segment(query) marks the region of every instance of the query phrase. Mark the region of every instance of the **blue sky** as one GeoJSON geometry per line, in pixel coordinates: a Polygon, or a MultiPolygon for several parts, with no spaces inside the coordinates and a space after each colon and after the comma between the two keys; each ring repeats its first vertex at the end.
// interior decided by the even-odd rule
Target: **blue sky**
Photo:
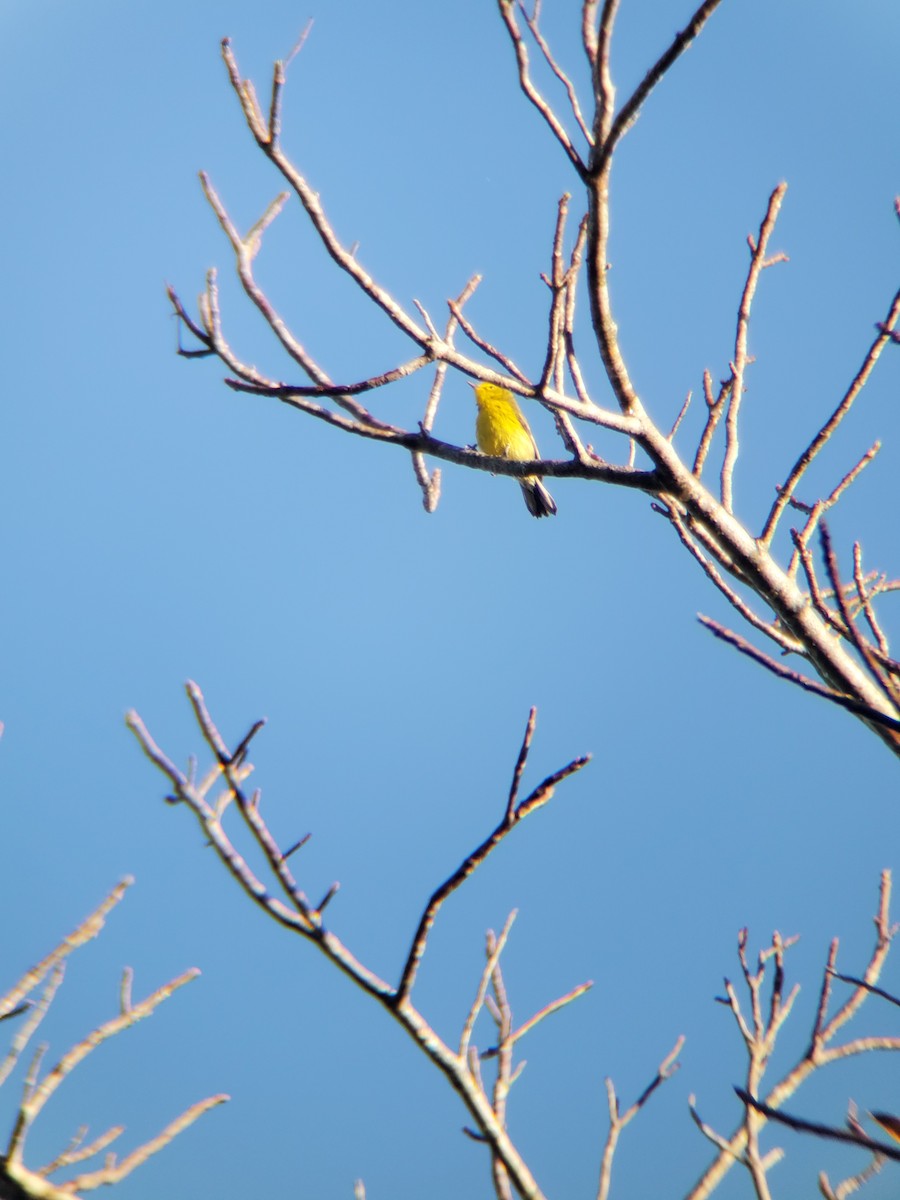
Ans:
{"type": "MultiPolygon", "coordinates": [[[[485,278],[468,311],[483,335],[534,373],[542,363],[549,247],[558,196],[577,182],[516,84],[512,54],[492,4],[327,3],[309,12],[285,3],[7,3],[3,6],[4,328],[2,687],[4,813],[0,860],[7,910],[0,945],[10,984],[127,873],[138,880],[102,937],[76,958],[46,1029],[52,1056],[114,1011],[121,967],[135,967],[137,996],[195,964],[203,977],[86,1066],[53,1101],[32,1136],[31,1162],[49,1158],[80,1124],[126,1123],[129,1148],[200,1096],[225,1090],[235,1097],[118,1189],[126,1200],[172,1195],[347,1197],[361,1176],[372,1200],[490,1194],[484,1153],[460,1134],[462,1107],[398,1031],[310,950],[271,925],[237,894],[183,811],[170,809],[122,721],[133,706],[177,761],[200,748],[181,685],[196,678],[228,738],[268,716],[253,755],[266,813],[286,843],[311,829],[302,882],[313,895],[340,879],[331,925],[376,972],[394,978],[427,895],[498,820],[530,704],[540,710],[526,786],[585,750],[595,761],[513,836],[441,913],[419,985],[419,1005],[446,1038],[457,1033],[477,981],[485,932],[520,910],[504,963],[518,1018],[589,977],[594,991],[531,1035],[510,1108],[511,1129],[548,1195],[592,1194],[605,1127],[605,1075],[632,1100],[681,1032],[688,1036],[681,1070],[623,1137],[615,1177],[622,1196],[683,1195],[710,1158],[686,1111],[689,1093],[722,1133],[733,1129],[744,1066],[737,1029],[714,997],[737,972],[736,931],[749,925],[754,950],[778,930],[802,935],[788,970],[804,986],[775,1063],[789,1064],[805,1047],[828,940],[839,935],[844,968],[861,970],[871,943],[879,870],[896,866],[895,762],[863,726],[766,676],[701,630],[698,610],[728,622],[727,610],[641,495],[555,480],[556,520],[530,521],[513,482],[445,466],[442,505],[427,517],[405,455],[345,437],[290,410],[229,392],[215,363],[178,360],[165,282],[191,302],[211,264],[219,267],[226,330],[243,357],[272,373],[294,378],[231,278],[230,251],[201,195],[196,171],[207,170],[238,225],[248,229],[281,187],[245,130],[218,53],[224,34],[261,93],[311,15],[314,30],[289,72],[282,139],[367,268],[407,306],[417,297],[438,317],[474,271],[485,278]]],[[[727,373],[748,249],[775,184],[790,183],[773,245],[791,260],[764,275],[754,313],[737,511],[757,526],[786,470],[853,377],[898,284],[897,6],[885,0],[860,5],[726,2],[627,135],[613,175],[612,283],[622,346],[649,412],[670,425],[687,391],[727,373]]],[[[410,351],[329,264],[295,205],[268,231],[257,274],[313,354],[340,381],[383,371],[410,351]]],[[[841,437],[811,474],[810,487],[827,491],[877,436],[885,447],[831,521],[842,554],[861,537],[867,564],[896,574],[900,354],[887,354],[841,437]]],[[[793,1099],[792,1108],[839,1123],[849,1100],[900,1112],[899,1069],[888,1056],[835,1071],[793,1099]]],[[[612,70],[624,97],[690,14],[682,2],[623,3],[612,70]]],[[[784,1194],[813,1194],[818,1169],[850,1173],[859,1158],[786,1135],[768,1137],[788,1150],[771,1183],[784,1194]]],[[[435,432],[462,445],[474,438],[474,404],[462,378],[449,380],[435,432]]],[[[544,26],[564,65],[584,81],[573,7],[545,3],[544,26]]],[[[420,378],[379,399],[386,417],[415,426],[428,384],[420,378]]],[[[900,1033],[900,1017],[872,1005],[858,1031],[900,1033]]],[[[545,454],[555,453],[551,420],[539,411],[531,422],[545,454]]],[[[583,333],[588,379],[601,402],[608,397],[583,333]]],[[[749,1194],[736,1171],[717,1195],[749,1194]]],[[[606,433],[594,441],[610,459],[624,450],[606,433]]],[[[890,1169],[866,1194],[894,1194],[890,1169]]],[[[889,962],[884,985],[900,993],[898,966],[889,962]]]]}

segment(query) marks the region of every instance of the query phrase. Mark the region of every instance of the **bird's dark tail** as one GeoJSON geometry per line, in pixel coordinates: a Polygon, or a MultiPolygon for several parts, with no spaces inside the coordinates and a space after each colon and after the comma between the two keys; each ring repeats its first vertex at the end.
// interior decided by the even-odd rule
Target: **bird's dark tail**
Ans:
{"type": "Polygon", "coordinates": [[[525,501],[531,515],[538,518],[557,514],[557,507],[552,497],[541,481],[536,477],[527,477],[520,480],[520,484],[525,501]]]}

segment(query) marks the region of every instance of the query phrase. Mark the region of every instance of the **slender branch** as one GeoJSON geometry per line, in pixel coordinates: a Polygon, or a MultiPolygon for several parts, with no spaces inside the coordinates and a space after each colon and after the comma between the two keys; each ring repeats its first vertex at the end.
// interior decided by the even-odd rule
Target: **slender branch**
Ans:
{"type": "Polygon", "coordinates": [[[569,203],[571,196],[565,192],[558,203],[556,223],[551,254],[552,265],[550,277],[543,277],[550,288],[552,297],[548,318],[547,348],[538,386],[539,393],[559,375],[557,369],[563,350],[562,337],[568,282],[568,272],[563,265],[562,251],[569,203]]]}
{"type": "Polygon", "coordinates": [[[879,333],[871,345],[857,374],[832,414],[800,455],[779,491],[760,536],[760,543],[764,546],[770,544],[782,515],[808,468],[839,426],[861,392],[890,337],[890,331],[895,327],[900,316],[900,289],[891,302],[887,318],[879,328],[879,333]]]}
{"type": "MultiPolygon", "coordinates": [[[[509,1091],[525,1064],[520,1062],[518,1069],[513,1070],[513,1044],[511,1040],[512,1013],[499,961],[499,940],[491,930],[487,932],[486,949],[489,960],[493,960],[491,983],[494,999],[491,1009],[498,1031],[498,1048],[497,1067],[492,1095],[492,1106],[500,1125],[506,1126],[507,1103],[509,1091]]],[[[512,1200],[512,1191],[508,1172],[499,1156],[495,1152],[492,1156],[492,1173],[497,1200],[512,1200]]],[[[500,938],[507,933],[505,928],[500,938]]]]}
{"type": "Polygon", "coordinates": [[[861,555],[862,551],[858,541],[854,545],[854,579],[860,602],[870,628],[877,641],[879,650],[883,656],[888,656],[889,650],[887,639],[877,620],[871,601],[873,593],[867,589],[862,570],[861,555]]]}
{"type": "MultiPolygon", "coordinates": [[[[459,1093],[478,1126],[478,1135],[490,1144],[493,1153],[523,1200],[543,1200],[543,1194],[487,1097],[479,1075],[478,1056],[451,1050],[412,1004],[409,995],[428,932],[440,903],[488,854],[496,842],[489,838],[434,895],[423,916],[398,990],[392,988],[361,963],[323,923],[320,912],[336,890],[332,886],[319,908],[313,910],[286,872],[285,855],[280,853],[259,809],[259,791],[248,798],[240,784],[253,768],[244,761],[248,742],[260,725],[257,721],[232,753],[211,717],[200,689],[189,683],[188,692],[201,732],[217,763],[199,786],[195,781],[196,766],[192,763],[188,775],[178,769],[156,744],[135,712],[125,718],[146,755],[164,774],[176,801],[187,804],[198,820],[217,855],[248,896],[279,923],[313,942],[338,969],[382,1004],[459,1093]],[[288,893],[290,906],[272,896],[225,833],[222,822],[231,801],[238,808],[257,846],[288,893]],[[228,784],[225,799],[211,805],[206,796],[220,777],[228,784]]],[[[584,758],[574,760],[544,779],[504,817],[502,835],[549,800],[558,784],[586,764],[584,758]]],[[[470,1030],[474,1021],[471,1015],[466,1028],[470,1030]]]]}
{"type": "MultiPolygon", "coordinates": [[[[805,549],[808,545],[824,514],[834,506],[843,494],[875,457],[881,448],[881,443],[877,440],[844,476],[826,498],[817,500],[812,506],[805,506],[793,496],[790,501],[791,506],[807,514],[807,521],[798,535],[791,531],[795,547],[787,572],[790,577],[795,577],[798,564],[803,557],[805,549]]],[[[810,574],[805,558],[803,563],[808,578],[810,574]]]]}
{"type": "Polygon", "coordinates": [[[786,1126],[798,1132],[810,1133],[826,1139],[844,1142],[862,1147],[882,1156],[900,1162],[900,1148],[868,1137],[863,1134],[808,1120],[785,1112],[749,1095],[742,1088],[733,1089],[742,1101],[767,1118],[786,1126]]]}
{"type": "Polygon", "coordinates": [[[522,743],[514,770],[506,808],[505,819],[510,820],[515,809],[522,775],[526,766],[536,726],[537,709],[533,705],[530,710],[522,743]]]}
{"type": "Polygon", "coordinates": [[[30,1006],[22,1004],[12,1011],[19,1014],[25,1011],[29,1011],[28,1019],[17,1033],[4,1060],[0,1065],[0,1087],[5,1082],[15,1067],[25,1049],[46,1015],[63,980],[65,973],[65,963],[57,962],[50,972],[40,998],[30,1006]]]}
{"type": "Polygon", "coordinates": [[[707,406],[707,419],[698,446],[691,472],[699,479],[706,461],[718,423],[727,408],[734,384],[733,376],[722,382],[717,396],[713,397],[711,376],[707,369],[703,376],[704,395],[707,406]]]}
{"type": "Polygon", "coordinates": [[[524,372],[509,357],[479,335],[473,326],[463,314],[461,306],[452,300],[447,302],[450,311],[470,341],[486,354],[496,361],[522,384],[528,386],[528,379],[524,372]]]}
{"type": "MultiPolygon", "coordinates": [[[[596,149],[600,151],[600,158],[592,156],[591,169],[597,171],[604,160],[608,161],[617,144],[638,118],[641,108],[651,92],[699,34],[722,0],[705,0],[695,12],[685,29],[678,33],[668,48],[650,69],[641,82],[619,111],[608,133],[604,132],[596,149]]],[[[601,50],[606,66],[605,74],[608,75],[608,46],[613,16],[618,5],[607,3],[604,7],[604,25],[609,11],[609,27],[601,41],[601,50]]],[[[608,93],[610,89],[605,87],[604,92],[608,93]]]]}
{"type": "Polygon", "coordinates": [[[509,34],[516,57],[521,90],[542,117],[563,149],[571,164],[580,177],[585,178],[586,166],[571,140],[565,128],[547,101],[536,87],[531,77],[528,49],[516,22],[514,0],[497,0],[500,14],[509,34]]]}
{"type": "Polygon", "coordinates": [[[461,1034],[458,1055],[460,1060],[467,1061],[471,1038],[477,1018],[483,1007],[492,976],[508,939],[513,924],[518,913],[514,909],[509,915],[499,937],[490,939],[487,960],[481,975],[475,997],[465,1020],[461,1034]]]}
{"type": "MultiPolygon", "coordinates": [[[[531,462],[492,457],[469,448],[457,446],[435,438],[423,430],[411,431],[383,424],[369,425],[324,408],[313,401],[294,395],[289,386],[279,390],[278,398],[287,404],[345,432],[367,439],[398,447],[486,473],[521,478],[530,474],[546,475],[551,477],[600,479],[654,494],[660,486],[660,477],[656,471],[616,465],[587,458],[583,461],[573,460],[535,460],[531,462]]],[[[260,388],[227,378],[225,383],[235,391],[257,395],[272,395],[269,388],[260,388]]]]}
{"type": "Polygon", "coordinates": [[[222,54],[231,84],[240,102],[252,134],[260,147],[278,169],[298,197],[329,256],[388,317],[401,331],[424,348],[429,340],[428,335],[384,288],[378,284],[359,263],[352,252],[340,242],[325,214],[317,194],[309,185],[304,177],[284,156],[278,143],[270,139],[267,125],[263,126],[255,113],[252,92],[252,85],[242,79],[229,39],[222,41],[222,54]]]}
{"type": "Polygon", "coordinates": [[[582,113],[575,88],[569,76],[560,67],[551,51],[549,46],[539,29],[536,17],[529,17],[523,2],[519,0],[518,6],[524,20],[552,72],[563,85],[567,93],[572,113],[583,135],[588,143],[592,143],[592,134],[585,121],[582,113]]]}
{"type": "Polygon", "coordinates": [[[871,676],[893,706],[898,709],[898,692],[890,676],[882,671],[869,646],[849,612],[828,527],[823,523],[820,530],[820,536],[823,555],[836,602],[847,631],[847,636],[858,652],[871,676]]]}
{"type": "Polygon", "coordinates": [[[723,505],[728,512],[733,512],[733,475],[739,452],[738,424],[744,388],[744,374],[748,359],[747,342],[750,312],[761,272],[776,261],[784,261],[785,256],[780,255],[768,260],[766,256],[769,243],[787,187],[783,182],[771,193],[766,214],[761,224],[757,240],[748,239],[751,249],[751,263],[739,308],[730,394],[726,418],[726,448],[721,473],[721,496],[723,505]]]}
{"type": "MultiPolygon", "coordinates": [[[[517,1042],[547,1017],[557,1012],[584,994],[592,988],[594,981],[587,981],[573,989],[564,995],[546,1005],[527,1021],[508,1035],[510,1043],[517,1042]]],[[[481,1059],[489,1059],[497,1056],[500,1047],[493,1047],[481,1053],[481,1059]]]]}
{"type": "Polygon", "coordinates": [[[785,668],[758,650],[738,635],[704,616],[699,616],[699,621],[717,637],[726,642],[774,674],[863,718],[891,731],[900,732],[900,720],[846,695],[835,692],[803,675],[785,668]]]}
{"type": "Polygon", "coordinates": [[[611,55],[611,40],[620,0],[604,0],[598,28],[594,28],[599,0],[585,0],[582,17],[583,40],[592,70],[595,98],[594,138],[592,148],[592,156],[598,143],[603,143],[608,139],[614,114],[615,90],[610,69],[611,55]]]}
{"type": "Polygon", "coordinates": [[[72,1193],[84,1192],[119,1182],[171,1142],[181,1133],[207,1112],[230,1099],[227,1094],[218,1094],[195,1103],[166,1126],[161,1132],[116,1163],[114,1157],[104,1168],[77,1176],[66,1183],[65,1188],[72,1193]]]}
{"type": "MultiPolygon", "coordinates": [[[[828,956],[816,1019],[808,1049],[799,1061],[768,1091],[763,1102],[772,1109],[779,1109],[813,1072],[833,1061],[873,1049],[900,1050],[900,1039],[859,1039],[830,1049],[828,1045],[838,1031],[854,1017],[869,994],[865,988],[857,988],[829,1021],[826,1011],[836,951],[835,941],[828,956]]],[[[728,1139],[703,1126],[696,1114],[692,1113],[705,1134],[717,1146],[717,1157],[687,1196],[687,1200],[707,1200],[736,1161],[755,1167],[746,1157],[751,1137],[757,1137],[760,1124],[767,1118],[756,1107],[746,1104],[744,1121],[728,1139]]],[[[865,972],[865,980],[872,985],[879,977],[889,951],[894,931],[889,918],[891,883],[890,872],[884,871],[881,877],[878,909],[875,917],[876,941],[865,972]]],[[[756,1102],[762,1079],[761,1070],[771,1049],[771,1039],[760,1045],[763,1055],[748,1072],[748,1084],[743,1090],[756,1102]]],[[[759,1157],[757,1152],[756,1170],[764,1172],[768,1169],[767,1160],[759,1157]]],[[[772,948],[778,961],[780,939],[774,939],[772,948]]],[[[747,935],[742,935],[744,948],[747,935]]]]}
{"type": "Polygon", "coordinates": [[[737,612],[752,626],[774,641],[786,652],[803,653],[802,643],[775,625],[758,616],[750,607],[726,581],[708,556],[701,550],[683,518],[673,504],[668,507],[656,506],[661,513],[673,524],[683,545],[696,560],[710,579],[737,612]]]}
{"type": "Polygon", "coordinates": [[[50,973],[72,952],[99,935],[110,912],[122,899],[126,891],[135,882],[132,876],[125,876],[93,912],[80,923],[54,950],[31,969],[0,999],[0,1013],[9,1015],[40,983],[50,973]]]}
{"type": "Polygon", "coordinates": [[[66,1053],[44,1079],[33,1088],[20,1107],[8,1147],[7,1156],[20,1161],[28,1129],[50,1098],[69,1074],[97,1047],[137,1021],[149,1015],[175,991],[199,976],[198,969],[190,969],[149,995],[144,1001],[100,1026],[66,1053]]]}
{"type": "Polygon", "coordinates": [[[689,409],[692,399],[692,393],[689,391],[672,427],[667,437],[669,442],[673,442],[680,426],[689,409]]]}
{"type": "Polygon", "coordinates": [[[427,940],[441,906],[472,874],[519,822],[550,799],[557,784],[587,764],[590,756],[583,756],[572,761],[559,771],[548,777],[524,800],[517,804],[516,795],[529,750],[534,729],[535,710],[532,710],[514,773],[510,793],[502,819],[491,833],[433,893],[423,912],[412,941],[397,989],[398,1001],[410,995],[426,948],[427,940]]]}
{"type": "Polygon", "coordinates": [[[677,1060],[685,1041],[684,1036],[679,1036],[673,1048],[661,1063],[654,1077],[637,1099],[623,1114],[620,1110],[619,1103],[612,1080],[607,1078],[606,1083],[609,1117],[610,1124],[602,1155],[597,1193],[597,1200],[608,1200],[613,1161],[621,1133],[645,1105],[656,1090],[677,1071],[680,1065],[677,1060]]]}

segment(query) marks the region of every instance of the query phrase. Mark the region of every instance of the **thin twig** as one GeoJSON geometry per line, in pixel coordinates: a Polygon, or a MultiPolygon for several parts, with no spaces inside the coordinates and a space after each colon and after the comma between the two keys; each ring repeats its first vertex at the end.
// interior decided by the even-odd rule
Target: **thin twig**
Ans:
{"type": "MultiPolygon", "coordinates": [[[[599,161],[592,155],[591,168],[596,171],[604,160],[608,161],[617,144],[637,120],[643,105],[652,91],[699,34],[722,0],[705,0],[694,13],[686,27],[677,34],[668,48],[653,65],[635,90],[619,111],[608,132],[603,128],[595,150],[599,150],[602,157],[599,161]]],[[[600,54],[604,61],[605,73],[608,77],[608,48],[612,22],[618,3],[610,3],[604,5],[602,37],[600,54]]],[[[600,107],[604,110],[605,123],[611,119],[611,103],[600,107]]],[[[611,85],[603,90],[606,94],[611,90],[611,85]]]]}
{"type": "Polygon", "coordinates": [[[450,311],[470,341],[490,357],[496,361],[522,384],[530,387],[527,375],[513,362],[511,358],[480,336],[462,312],[461,306],[455,301],[451,300],[447,302],[450,311]]]}
{"type": "Polygon", "coordinates": [[[592,135],[584,119],[573,83],[556,61],[548,44],[539,29],[536,17],[529,17],[523,2],[519,0],[519,9],[532,35],[543,54],[550,69],[565,88],[575,120],[588,143],[592,143],[592,135]]]}
{"type": "Polygon", "coordinates": [[[677,1060],[685,1041],[684,1036],[679,1036],[673,1048],[661,1063],[654,1077],[636,1100],[623,1114],[620,1110],[619,1103],[612,1080],[607,1077],[606,1084],[610,1125],[602,1154],[597,1193],[597,1200],[607,1200],[610,1188],[613,1160],[621,1133],[645,1105],[657,1089],[678,1070],[680,1065],[677,1060]]]}
{"type": "Polygon", "coordinates": [[[47,1102],[70,1073],[95,1049],[101,1044],[151,1013],[174,992],[199,976],[198,969],[190,969],[153,992],[143,1001],[98,1027],[68,1051],[40,1082],[35,1079],[20,1107],[9,1142],[7,1156],[20,1161],[28,1130],[47,1102]]]}
{"type": "Polygon", "coordinates": [[[668,442],[672,442],[689,408],[692,398],[692,393],[689,391],[672,427],[667,437],[668,442]]]}
{"type": "Polygon", "coordinates": [[[570,162],[580,177],[584,177],[586,170],[585,164],[572,142],[571,138],[549,103],[538,90],[531,77],[528,49],[516,22],[514,0],[499,0],[499,10],[510,37],[516,57],[521,90],[530,102],[540,114],[563,149],[570,162]]]}
{"type": "Polygon", "coordinates": [[[877,641],[879,649],[884,656],[889,655],[889,645],[886,637],[878,622],[871,602],[873,594],[867,589],[862,571],[861,552],[860,542],[855,542],[853,547],[854,557],[854,579],[857,590],[858,596],[870,628],[877,641]]]}
{"type": "Polygon", "coordinates": [[[808,1120],[785,1112],[747,1094],[743,1089],[736,1087],[735,1092],[742,1101],[769,1119],[786,1126],[798,1132],[810,1133],[816,1136],[859,1146],[887,1158],[900,1162],[900,1148],[876,1140],[859,1133],[808,1120]]]}
{"type": "MultiPolygon", "coordinates": [[[[547,1017],[557,1012],[590,990],[593,985],[593,981],[587,981],[571,990],[563,996],[547,1004],[533,1016],[509,1035],[509,1039],[511,1043],[517,1042],[547,1017]]],[[[499,1047],[492,1047],[482,1052],[481,1059],[488,1059],[496,1057],[499,1051],[499,1047]]]]}
{"type": "Polygon", "coordinates": [[[509,915],[499,937],[493,940],[479,982],[475,997],[465,1020],[461,1033],[458,1053],[460,1060],[467,1060],[469,1052],[469,1046],[475,1023],[484,1003],[491,977],[508,939],[513,924],[518,913],[514,909],[509,915]]]}
{"type": "Polygon", "coordinates": [[[808,545],[824,514],[834,506],[848,488],[874,459],[881,448],[881,441],[876,441],[861,457],[824,499],[819,499],[812,506],[803,505],[794,495],[789,502],[791,506],[807,514],[807,520],[803,528],[794,539],[795,547],[787,572],[792,579],[796,576],[798,561],[802,554],[802,549],[808,545]]]}
{"type": "Polygon", "coordinates": [[[426,947],[429,934],[441,906],[472,874],[519,822],[549,801],[558,783],[587,765],[589,755],[575,759],[546,779],[524,800],[516,805],[515,798],[518,787],[519,763],[527,754],[534,721],[530,718],[514,775],[512,789],[501,821],[491,833],[432,894],[423,912],[412,941],[397,989],[397,1002],[402,1001],[410,994],[426,947]]]}
{"type": "Polygon", "coordinates": [[[748,239],[751,249],[751,263],[739,307],[732,373],[733,385],[731,389],[726,418],[726,443],[721,475],[721,496],[723,507],[729,512],[733,512],[733,478],[739,452],[739,418],[744,388],[744,374],[748,360],[747,343],[750,312],[762,270],[776,262],[784,261],[785,256],[779,255],[772,259],[765,257],[787,187],[787,183],[781,183],[772,192],[756,241],[748,239]]]}
{"type": "Polygon", "coordinates": [[[849,612],[842,582],[828,527],[823,522],[820,529],[820,537],[823,555],[836,602],[848,632],[847,636],[858,652],[871,676],[895,709],[899,707],[898,691],[890,675],[882,671],[869,645],[849,612]]]}
{"type": "Polygon", "coordinates": [[[871,345],[857,374],[833,413],[797,459],[785,482],[779,490],[759,539],[762,546],[770,544],[784,510],[790,501],[806,471],[838,427],[863,389],[890,336],[890,331],[895,327],[900,316],[900,290],[898,290],[891,303],[887,318],[880,328],[879,334],[871,345]]]}
{"type": "Polygon", "coordinates": [[[709,557],[703,553],[692,535],[696,528],[693,524],[690,530],[673,503],[664,508],[660,505],[654,506],[673,524],[683,545],[696,560],[709,578],[731,604],[749,624],[777,643],[785,652],[802,653],[803,649],[802,643],[771,622],[766,621],[755,613],[724,578],[709,557]]]}
{"type": "Polygon", "coordinates": [[[194,1104],[182,1113],[157,1135],[116,1163],[114,1158],[102,1169],[75,1177],[66,1183],[66,1188],[73,1193],[82,1192],[117,1183],[162,1149],[209,1110],[230,1100],[230,1096],[224,1093],[211,1096],[194,1104]]]}
{"type": "Polygon", "coordinates": [[[718,395],[714,397],[712,393],[712,384],[710,372],[706,370],[703,377],[704,395],[707,407],[707,417],[695,456],[692,472],[696,477],[700,478],[718,424],[727,407],[734,383],[733,375],[721,382],[718,395]]]}
{"type": "Polygon", "coordinates": [[[900,720],[851,697],[835,692],[799,673],[783,667],[736,634],[701,614],[697,619],[715,635],[778,676],[863,718],[896,732],[900,732],[900,720]]]}

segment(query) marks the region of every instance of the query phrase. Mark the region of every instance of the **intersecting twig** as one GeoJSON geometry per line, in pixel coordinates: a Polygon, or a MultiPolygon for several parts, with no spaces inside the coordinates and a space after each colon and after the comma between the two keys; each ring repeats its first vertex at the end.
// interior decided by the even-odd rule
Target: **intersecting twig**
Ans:
{"type": "Polygon", "coordinates": [[[678,1059],[685,1041],[684,1036],[679,1036],[673,1048],[661,1063],[654,1077],[628,1109],[621,1111],[618,1097],[612,1080],[607,1077],[606,1084],[609,1118],[609,1128],[602,1155],[597,1193],[597,1200],[608,1200],[614,1157],[622,1131],[646,1104],[657,1089],[680,1068],[678,1059]]]}
{"type": "Polygon", "coordinates": [[[881,324],[879,334],[870,347],[859,370],[835,410],[797,459],[784,484],[780,487],[760,537],[760,543],[764,546],[771,543],[784,510],[794,495],[797,487],[811,464],[835,432],[862,391],[885,346],[890,339],[889,334],[900,319],[900,289],[893,297],[886,320],[881,324]]]}
{"type": "MultiPolygon", "coordinates": [[[[530,102],[540,114],[563,149],[575,170],[582,178],[585,174],[586,168],[568,133],[549,103],[538,90],[531,76],[528,50],[516,21],[514,0],[499,0],[499,11],[508,32],[515,51],[521,89],[530,102]]],[[[542,51],[544,46],[539,41],[542,51]]]]}
{"type": "Polygon", "coordinates": [[[865,704],[850,696],[840,694],[795,671],[785,668],[732,631],[727,629],[709,618],[701,615],[697,619],[718,638],[726,642],[774,674],[814,694],[888,730],[900,733],[900,719],[865,704]]]}
{"type": "MultiPolygon", "coordinates": [[[[477,1125],[477,1137],[489,1143],[496,1162],[495,1174],[507,1173],[516,1191],[527,1200],[542,1200],[542,1193],[482,1084],[477,1053],[468,1045],[473,1026],[484,1000],[484,985],[464,1027],[461,1047],[454,1051],[439,1036],[411,1001],[411,992],[429,933],[440,905],[467,878],[516,824],[548,802],[558,784],[585,766],[587,758],[577,758],[539,783],[523,800],[517,796],[534,730],[534,713],[530,715],[502,820],[492,835],[436,890],[423,912],[397,988],[391,986],[363,964],[323,922],[323,908],[337,892],[334,884],[318,906],[313,905],[299,886],[262,814],[259,790],[248,796],[243,785],[253,768],[247,761],[248,744],[263,722],[256,722],[232,752],[214,721],[198,686],[190,682],[186,689],[201,732],[215,760],[215,767],[198,783],[194,764],[187,773],[179,769],[158,746],[137,713],[130,712],[126,720],[148,758],[165,775],[172,799],[187,806],[199,822],[214,851],[247,895],[276,921],[314,944],[340,971],[381,1004],[408,1033],[459,1094],[477,1125]],[[252,839],[286,899],[274,895],[238,849],[222,823],[231,808],[236,809],[252,839]],[[221,781],[225,791],[215,800],[209,794],[221,781]]],[[[502,943],[490,960],[484,979],[492,976],[502,943]]]]}
{"type": "Polygon", "coordinates": [[[577,757],[559,771],[549,776],[521,802],[517,801],[519,784],[528,756],[535,727],[536,709],[531,709],[515,769],[509,795],[502,819],[489,836],[474,850],[433,894],[425,908],[414,936],[401,977],[397,993],[401,998],[409,994],[413,986],[425,950],[429,933],[440,908],[445,901],[477,868],[519,822],[544,804],[551,798],[557,784],[586,765],[590,756],[577,757]]]}
{"type": "Polygon", "coordinates": [[[726,997],[722,1002],[730,1007],[748,1050],[748,1076],[743,1090],[753,1101],[745,1105],[744,1119],[731,1136],[719,1135],[694,1113],[696,1123],[717,1149],[716,1157],[685,1200],[706,1200],[735,1163],[741,1162],[752,1172],[758,1194],[767,1195],[765,1175],[780,1150],[763,1157],[754,1145],[761,1126],[768,1118],[769,1110],[779,1110],[811,1074],[832,1063],[871,1051],[900,1052],[900,1038],[884,1036],[854,1038],[840,1044],[835,1041],[837,1033],[854,1018],[879,978],[896,932],[889,918],[891,875],[886,870],[881,877],[878,908],[875,917],[876,940],[863,977],[866,985],[857,987],[832,1015],[828,1014],[838,946],[836,938],[832,943],[824,969],[814,1024],[805,1054],[762,1095],[763,1072],[772,1052],[775,1037],[788,1014],[797,988],[784,1000],[783,950],[789,945],[775,934],[771,946],[761,953],[757,972],[752,971],[746,961],[746,930],[739,937],[739,957],[751,1000],[750,1016],[743,1013],[736,991],[726,980],[726,997]],[[775,968],[768,1014],[764,1009],[760,990],[767,961],[773,961],[775,968]]]}
{"type": "MultiPolygon", "coordinates": [[[[121,1135],[124,1127],[116,1126],[85,1143],[87,1127],[82,1127],[65,1148],[38,1170],[25,1165],[24,1156],[28,1133],[49,1099],[93,1050],[153,1012],[167,997],[200,974],[195,970],[186,971],[135,1005],[130,998],[131,971],[126,969],[120,991],[120,1014],[100,1025],[71,1047],[45,1075],[40,1075],[47,1047],[39,1046],[26,1073],[22,1097],[7,1144],[0,1158],[0,1191],[5,1196],[4,1182],[19,1189],[14,1194],[60,1200],[121,1180],[211,1108],[229,1099],[223,1094],[212,1096],[192,1106],[162,1132],[117,1162],[115,1154],[107,1153],[104,1166],[57,1184],[47,1182],[50,1176],[101,1154],[121,1135]]],[[[99,906],[54,951],[24,976],[0,1002],[0,1012],[25,1011],[23,999],[43,983],[42,996],[32,1005],[27,1021],[14,1037],[9,1051],[0,1068],[1,1087],[46,1015],[62,983],[66,956],[100,933],[110,910],[121,900],[132,879],[124,879],[99,906]]]]}

